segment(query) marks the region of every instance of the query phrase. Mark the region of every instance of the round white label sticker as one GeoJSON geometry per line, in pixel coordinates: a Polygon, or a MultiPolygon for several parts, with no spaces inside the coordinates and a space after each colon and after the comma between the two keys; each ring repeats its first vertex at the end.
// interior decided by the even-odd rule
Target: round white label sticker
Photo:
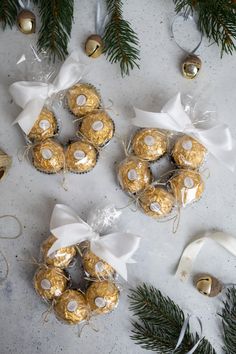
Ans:
{"type": "Polygon", "coordinates": [[[102,261],[100,261],[96,263],[95,267],[95,271],[98,273],[105,271],[104,270],[104,265],[102,261]]]}
{"type": "Polygon", "coordinates": [[[154,212],[159,213],[161,212],[161,208],[160,204],[156,202],[152,202],[150,205],[150,210],[154,212]]]}
{"type": "Polygon", "coordinates": [[[77,105],[80,106],[84,106],[85,105],[87,101],[87,97],[84,95],[79,95],[76,100],[77,105]]]}
{"type": "Polygon", "coordinates": [[[48,279],[44,279],[41,281],[41,285],[42,289],[46,290],[50,290],[51,288],[51,283],[48,279]]]}
{"type": "Polygon", "coordinates": [[[153,146],[155,143],[155,138],[152,136],[151,135],[147,135],[144,139],[144,143],[148,146],[153,146]]]}
{"type": "Polygon", "coordinates": [[[190,151],[192,148],[192,141],[191,140],[187,140],[183,142],[182,145],[183,149],[188,150],[186,151],[190,151]]]}
{"type": "Polygon", "coordinates": [[[46,160],[50,160],[52,158],[53,154],[51,150],[49,149],[45,149],[47,148],[41,150],[42,157],[46,160]]]}
{"type": "Polygon", "coordinates": [[[47,130],[51,127],[51,125],[49,121],[45,119],[44,119],[39,122],[39,126],[42,130],[46,131],[47,130]]]}
{"type": "Polygon", "coordinates": [[[134,181],[138,179],[138,175],[135,169],[132,169],[128,171],[128,178],[130,181],[134,181]]]}
{"type": "Polygon", "coordinates": [[[78,304],[76,300],[72,300],[68,302],[67,306],[67,310],[70,312],[75,312],[77,310],[78,306],[78,304]]]}
{"type": "Polygon", "coordinates": [[[61,295],[62,293],[60,289],[56,289],[55,292],[55,296],[57,296],[57,297],[61,295]]]}
{"type": "Polygon", "coordinates": [[[93,130],[96,131],[101,131],[103,129],[104,125],[102,121],[95,121],[92,125],[93,130]]]}
{"type": "Polygon", "coordinates": [[[188,177],[187,176],[184,180],[184,186],[189,189],[193,188],[194,186],[194,182],[192,178],[188,177]]]}
{"type": "Polygon", "coordinates": [[[102,297],[99,297],[95,298],[95,303],[98,308],[102,308],[106,306],[106,300],[102,297]]]}
{"type": "Polygon", "coordinates": [[[74,158],[77,160],[82,160],[86,155],[84,151],[80,150],[76,150],[74,153],[74,158]]]}

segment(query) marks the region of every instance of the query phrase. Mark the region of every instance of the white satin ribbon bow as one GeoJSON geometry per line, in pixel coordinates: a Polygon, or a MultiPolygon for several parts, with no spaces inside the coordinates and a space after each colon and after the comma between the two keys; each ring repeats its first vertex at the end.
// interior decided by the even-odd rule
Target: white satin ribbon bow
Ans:
{"type": "Polygon", "coordinates": [[[27,136],[32,128],[46,102],[49,98],[63,90],[66,90],[81,80],[84,67],[80,62],[78,52],[74,51],[68,57],[62,65],[58,74],[52,83],[37,82],[31,81],[22,81],[16,82],[11,85],[9,90],[15,103],[23,109],[13,124],[18,123],[27,136]]]}
{"type": "Polygon", "coordinates": [[[186,134],[191,136],[203,144],[212,155],[230,170],[234,172],[236,161],[236,143],[232,136],[229,128],[226,124],[220,123],[215,123],[215,124],[205,128],[196,128],[190,118],[184,110],[181,101],[181,95],[179,93],[171,99],[165,104],[160,113],[150,112],[144,111],[134,107],[136,116],[132,119],[132,123],[136,126],[150,128],[156,128],[174,131],[186,134]]]}
{"type": "Polygon", "coordinates": [[[108,263],[127,281],[127,263],[135,263],[132,257],[136,250],[138,249],[140,241],[140,237],[129,233],[112,233],[101,237],[98,233],[94,232],[92,228],[77,215],[74,210],[67,206],[62,204],[56,204],[51,217],[50,226],[50,231],[57,239],[49,250],[48,253],[49,256],[59,249],[65,247],[76,245],[84,241],[90,241],[90,248],[93,253],[108,263]]]}

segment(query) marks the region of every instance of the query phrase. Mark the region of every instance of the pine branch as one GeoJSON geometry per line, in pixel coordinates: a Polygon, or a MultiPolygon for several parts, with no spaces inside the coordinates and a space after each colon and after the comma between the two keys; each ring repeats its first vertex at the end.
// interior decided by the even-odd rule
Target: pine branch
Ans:
{"type": "MultiPolygon", "coordinates": [[[[154,287],[144,284],[131,291],[130,300],[130,309],[138,319],[131,322],[133,326],[131,338],[144,349],[151,350],[159,354],[170,354],[175,349],[185,318],[183,311],[169,298],[164,296],[154,287]]],[[[198,334],[192,334],[188,325],[185,335],[180,347],[174,352],[177,354],[184,354],[190,350],[198,340],[199,338],[198,334]]],[[[197,354],[217,354],[209,342],[204,337],[195,352],[197,354]]]]}
{"type": "Polygon", "coordinates": [[[224,347],[223,349],[225,353],[230,354],[235,354],[236,349],[236,288],[232,288],[228,289],[226,296],[226,301],[222,304],[224,304],[224,307],[221,314],[220,315],[222,319],[223,331],[224,343],[224,347]]]}
{"type": "Polygon", "coordinates": [[[20,8],[18,1],[19,0],[0,0],[0,24],[4,31],[7,26],[10,26],[12,29],[12,26],[15,24],[19,8],[20,8]]]}
{"type": "Polygon", "coordinates": [[[68,49],[67,51],[68,44],[71,34],[73,19],[74,0],[33,0],[38,3],[41,17],[42,25],[39,32],[38,47],[39,50],[47,50],[51,59],[55,60],[56,57],[63,61],[68,54],[68,49]]]}
{"type": "Polygon", "coordinates": [[[214,41],[221,49],[221,56],[224,52],[228,54],[232,54],[236,49],[236,4],[234,0],[178,0],[174,0],[176,7],[176,11],[177,13],[189,10],[194,11],[195,9],[198,13],[198,17],[199,28],[202,33],[205,34],[210,41],[214,41]]]}
{"type": "Polygon", "coordinates": [[[139,41],[137,35],[131,27],[130,23],[123,18],[123,12],[122,10],[123,4],[122,0],[106,0],[108,12],[110,16],[110,19],[105,29],[105,33],[103,39],[105,47],[104,50],[110,62],[113,63],[119,62],[122,76],[130,74],[130,70],[134,69],[134,67],[139,67],[138,61],[140,60],[139,55],[139,48],[138,50],[139,41]]]}

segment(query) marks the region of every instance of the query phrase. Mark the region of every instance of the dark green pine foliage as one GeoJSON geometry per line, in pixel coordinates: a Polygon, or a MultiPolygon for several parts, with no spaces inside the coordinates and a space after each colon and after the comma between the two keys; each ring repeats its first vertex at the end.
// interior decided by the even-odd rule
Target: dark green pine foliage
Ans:
{"type": "Polygon", "coordinates": [[[210,41],[217,43],[221,50],[221,56],[224,52],[228,54],[233,54],[236,48],[236,4],[235,0],[174,0],[176,7],[176,11],[177,13],[190,10],[196,10],[198,13],[198,19],[199,27],[202,33],[206,35],[210,41]]]}
{"type": "Polygon", "coordinates": [[[122,0],[106,0],[109,17],[109,21],[105,29],[105,33],[103,38],[104,44],[104,50],[106,54],[108,59],[111,63],[115,63],[119,62],[122,76],[129,75],[130,71],[135,67],[139,67],[138,61],[140,60],[139,55],[139,47],[138,49],[139,41],[137,35],[131,27],[130,23],[123,18],[123,12],[122,10],[123,4],[122,0]]]}
{"type": "Polygon", "coordinates": [[[0,0],[0,26],[4,29],[8,26],[12,27],[15,24],[18,12],[20,7],[18,1],[19,0],[0,0]]]}
{"type": "Polygon", "coordinates": [[[41,20],[42,24],[39,32],[38,47],[39,50],[44,50],[48,51],[49,55],[52,60],[58,58],[63,61],[68,54],[68,43],[71,35],[71,31],[73,22],[73,18],[74,0],[34,0],[34,4],[38,4],[40,13],[41,20]]]}
{"type": "Polygon", "coordinates": [[[236,352],[236,288],[232,287],[227,290],[226,297],[226,301],[222,304],[224,304],[224,307],[221,314],[220,315],[222,318],[223,331],[224,347],[224,352],[228,354],[235,354],[236,352]]]}
{"type": "MultiPolygon", "coordinates": [[[[153,287],[144,284],[132,290],[129,296],[130,302],[130,309],[137,318],[137,320],[132,320],[132,333],[131,338],[144,349],[151,350],[159,354],[170,354],[175,349],[185,318],[183,311],[168,297],[164,297],[160,291],[153,287]]],[[[175,352],[175,354],[185,354],[192,348],[199,338],[199,335],[191,333],[189,325],[188,326],[184,338],[180,347],[175,352]]],[[[197,354],[216,354],[216,352],[208,341],[204,337],[194,353],[197,354]]]]}

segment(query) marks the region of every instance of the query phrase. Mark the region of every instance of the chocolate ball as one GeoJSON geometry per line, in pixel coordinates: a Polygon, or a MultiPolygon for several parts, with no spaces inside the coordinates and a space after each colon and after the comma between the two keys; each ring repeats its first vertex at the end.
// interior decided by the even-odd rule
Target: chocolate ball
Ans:
{"type": "Polygon", "coordinates": [[[135,134],[132,140],[132,148],[135,155],[140,158],[144,160],[150,161],[154,161],[158,159],[162,156],[167,152],[167,135],[157,129],[139,129],[135,134]]]}
{"type": "Polygon", "coordinates": [[[33,164],[35,168],[42,172],[44,172],[50,174],[56,173],[63,169],[65,165],[65,159],[63,147],[58,143],[55,141],[51,139],[46,139],[33,147],[32,156],[33,154],[33,164]]]}
{"type": "Polygon", "coordinates": [[[86,292],[85,297],[86,295],[87,302],[90,307],[92,312],[96,314],[105,314],[110,312],[116,308],[118,304],[119,298],[119,291],[115,284],[109,281],[103,281],[99,282],[93,282],[89,287],[86,292]]]}
{"type": "Polygon", "coordinates": [[[89,319],[89,314],[90,310],[86,302],[85,296],[79,291],[75,290],[70,290],[68,289],[58,298],[57,299],[54,306],[54,310],[56,315],[58,319],[72,325],[78,324],[85,320],[89,319]]]}
{"type": "Polygon", "coordinates": [[[113,276],[115,272],[113,268],[106,262],[98,257],[93,253],[91,251],[87,251],[84,256],[83,259],[83,264],[85,272],[89,274],[91,277],[96,278],[104,279],[109,278],[113,276]]]}
{"type": "Polygon", "coordinates": [[[62,269],[67,268],[77,254],[76,248],[75,246],[65,247],[58,250],[53,253],[52,255],[48,256],[48,252],[56,240],[57,240],[55,236],[51,235],[42,243],[41,249],[42,257],[44,262],[48,265],[60,268],[62,269]]]}
{"type": "Polygon", "coordinates": [[[69,144],[65,153],[66,167],[68,171],[76,173],[83,173],[91,171],[95,166],[97,162],[98,153],[96,149],[89,143],[82,141],[79,141],[69,144]]]}
{"type": "Polygon", "coordinates": [[[52,137],[57,134],[58,128],[57,120],[52,112],[45,108],[41,111],[41,112],[38,118],[34,124],[28,136],[28,138],[32,141],[40,141],[52,137]]]}
{"type": "Polygon", "coordinates": [[[127,192],[133,194],[140,192],[146,188],[150,184],[152,180],[152,175],[149,166],[148,162],[141,160],[134,156],[128,157],[119,164],[118,171],[118,179],[122,189],[127,192]]]}
{"type": "Polygon", "coordinates": [[[197,169],[202,165],[205,159],[207,151],[205,147],[196,140],[186,134],[178,139],[177,140],[175,144],[172,152],[172,156],[175,162],[180,168],[184,168],[197,169]]]}
{"type": "Polygon", "coordinates": [[[90,113],[99,108],[101,103],[101,99],[99,94],[97,91],[92,85],[88,84],[83,84],[78,83],[68,90],[67,97],[68,106],[71,112],[75,115],[79,117],[81,117],[90,113]]]}
{"type": "Polygon", "coordinates": [[[156,186],[158,187],[151,186],[145,190],[141,195],[139,201],[141,207],[145,214],[146,214],[154,218],[161,218],[166,216],[170,214],[174,206],[174,204],[175,200],[173,195],[165,189],[162,187],[156,186]]]}

